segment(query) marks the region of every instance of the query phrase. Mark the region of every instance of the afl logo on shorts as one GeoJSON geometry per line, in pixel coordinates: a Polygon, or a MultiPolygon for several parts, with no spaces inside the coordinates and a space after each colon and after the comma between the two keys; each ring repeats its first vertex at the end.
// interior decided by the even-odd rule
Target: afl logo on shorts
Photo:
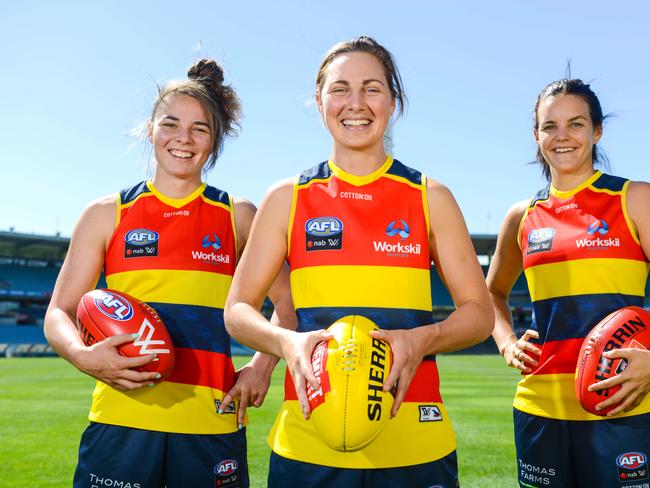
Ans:
{"type": "Polygon", "coordinates": [[[616,463],[620,482],[633,482],[648,479],[648,474],[647,457],[644,453],[638,452],[629,452],[619,455],[616,459],[616,463]]]}
{"type": "Polygon", "coordinates": [[[239,486],[238,463],[235,459],[227,459],[222,461],[214,467],[215,483],[216,488],[230,487],[239,486]]]}
{"type": "Polygon", "coordinates": [[[616,462],[617,466],[624,468],[631,469],[638,468],[644,466],[647,462],[647,458],[645,454],[638,452],[631,452],[629,453],[622,454],[617,457],[616,462]]]}
{"type": "Polygon", "coordinates": [[[343,228],[343,222],[339,219],[335,217],[318,217],[310,219],[305,223],[306,241],[306,251],[331,250],[337,250],[342,248],[343,228]]]}
{"type": "Polygon", "coordinates": [[[125,299],[119,295],[105,292],[95,298],[95,305],[102,313],[112,319],[119,321],[125,321],[130,319],[133,315],[133,309],[130,303],[125,299]]]}
{"type": "Polygon", "coordinates": [[[528,244],[527,255],[533,254],[533,253],[549,251],[552,249],[552,243],[556,233],[555,229],[550,227],[543,227],[545,228],[532,229],[528,235],[528,244]]]}
{"type": "Polygon", "coordinates": [[[158,249],[159,233],[143,228],[139,228],[128,231],[125,235],[125,258],[139,257],[158,256],[158,249]]]}

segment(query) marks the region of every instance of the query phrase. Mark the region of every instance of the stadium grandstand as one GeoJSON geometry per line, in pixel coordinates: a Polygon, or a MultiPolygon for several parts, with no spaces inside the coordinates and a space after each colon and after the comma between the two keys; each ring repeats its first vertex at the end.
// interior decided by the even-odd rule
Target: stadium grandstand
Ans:
{"type": "MultiPolygon", "coordinates": [[[[48,356],[56,354],[48,345],[43,333],[43,320],[54,285],[69,245],[69,238],[63,237],[20,233],[11,231],[0,231],[0,356],[48,356]]],[[[531,307],[525,279],[522,273],[511,292],[510,303],[518,335],[531,325],[531,307]]],[[[454,305],[442,281],[436,272],[432,270],[431,283],[435,320],[442,320],[453,310],[454,305]]],[[[472,241],[485,274],[496,247],[496,236],[491,234],[473,234],[472,241]]],[[[492,340],[488,340],[465,351],[476,353],[496,353],[497,349],[492,340]]],[[[233,342],[233,354],[247,354],[251,351],[233,342]]],[[[263,312],[270,317],[271,305],[267,300],[263,312]]],[[[650,281],[646,289],[646,304],[650,295],[650,281]]]]}

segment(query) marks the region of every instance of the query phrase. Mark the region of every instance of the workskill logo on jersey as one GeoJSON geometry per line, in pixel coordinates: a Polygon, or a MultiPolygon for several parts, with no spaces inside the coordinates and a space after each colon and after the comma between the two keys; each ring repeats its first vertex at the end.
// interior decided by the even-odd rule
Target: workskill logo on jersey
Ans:
{"type": "Polygon", "coordinates": [[[218,265],[221,264],[229,264],[231,259],[229,254],[225,254],[221,252],[216,252],[221,249],[222,245],[221,241],[217,234],[209,234],[204,236],[201,242],[201,248],[198,250],[192,250],[191,253],[193,259],[208,264],[218,265]]]}
{"type": "Polygon", "coordinates": [[[647,456],[641,452],[626,452],[616,457],[616,464],[618,472],[619,482],[634,482],[648,479],[648,473],[647,456]]]}
{"type": "Polygon", "coordinates": [[[528,235],[527,239],[528,241],[528,245],[526,254],[528,255],[541,252],[551,251],[554,237],[555,237],[556,233],[555,229],[550,227],[544,227],[531,230],[528,235]]]}
{"type": "Polygon", "coordinates": [[[609,232],[609,227],[606,221],[601,219],[597,219],[588,225],[587,230],[588,237],[576,240],[576,248],[585,248],[591,250],[606,250],[611,247],[620,247],[620,239],[617,237],[605,237],[609,232]]]}
{"type": "Polygon", "coordinates": [[[159,233],[143,228],[139,228],[137,229],[129,230],[125,235],[125,247],[124,258],[145,257],[158,256],[158,251],[159,233]]]}
{"type": "Polygon", "coordinates": [[[342,249],[343,231],[343,223],[339,218],[330,216],[323,216],[307,220],[305,224],[306,246],[306,251],[337,250],[342,249]]]}
{"type": "Polygon", "coordinates": [[[404,243],[410,237],[411,231],[407,222],[402,219],[397,219],[389,222],[385,230],[385,233],[389,240],[377,241],[373,241],[373,247],[375,252],[381,252],[394,257],[407,257],[411,255],[421,255],[421,244],[404,243]]]}
{"type": "Polygon", "coordinates": [[[238,461],[234,459],[225,459],[220,462],[214,467],[215,485],[216,488],[234,487],[239,485],[238,461]]]}

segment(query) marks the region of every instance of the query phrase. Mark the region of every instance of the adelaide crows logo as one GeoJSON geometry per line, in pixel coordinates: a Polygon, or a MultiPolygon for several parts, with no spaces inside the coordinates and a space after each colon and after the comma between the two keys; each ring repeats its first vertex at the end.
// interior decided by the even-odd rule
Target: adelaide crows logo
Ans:
{"type": "Polygon", "coordinates": [[[403,241],[410,236],[410,229],[407,223],[402,219],[398,219],[401,224],[401,228],[397,226],[397,220],[394,220],[389,223],[386,229],[386,234],[390,237],[395,235],[399,235],[403,241]]]}
{"type": "Polygon", "coordinates": [[[598,220],[593,223],[589,225],[587,230],[588,234],[592,235],[596,233],[597,232],[601,235],[606,235],[608,232],[608,224],[603,220],[598,220]]]}

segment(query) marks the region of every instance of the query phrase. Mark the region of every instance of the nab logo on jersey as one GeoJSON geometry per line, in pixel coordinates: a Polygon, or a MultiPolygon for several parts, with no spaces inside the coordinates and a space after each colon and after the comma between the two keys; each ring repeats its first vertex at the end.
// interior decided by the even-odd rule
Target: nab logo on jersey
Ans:
{"type": "Polygon", "coordinates": [[[131,304],[126,300],[118,295],[104,292],[103,294],[95,298],[95,305],[102,313],[112,319],[119,321],[125,321],[130,319],[133,315],[133,310],[131,304]]]}
{"type": "Polygon", "coordinates": [[[310,219],[305,223],[306,241],[306,251],[333,250],[337,250],[342,248],[343,229],[343,222],[337,217],[318,217],[310,219]]]}
{"type": "Polygon", "coordinates": [[[128,231],[125,236],[125,258],[141,257],[158,256],[158,249],[159,233],[143,228],[139,228],[128,231]]]}

